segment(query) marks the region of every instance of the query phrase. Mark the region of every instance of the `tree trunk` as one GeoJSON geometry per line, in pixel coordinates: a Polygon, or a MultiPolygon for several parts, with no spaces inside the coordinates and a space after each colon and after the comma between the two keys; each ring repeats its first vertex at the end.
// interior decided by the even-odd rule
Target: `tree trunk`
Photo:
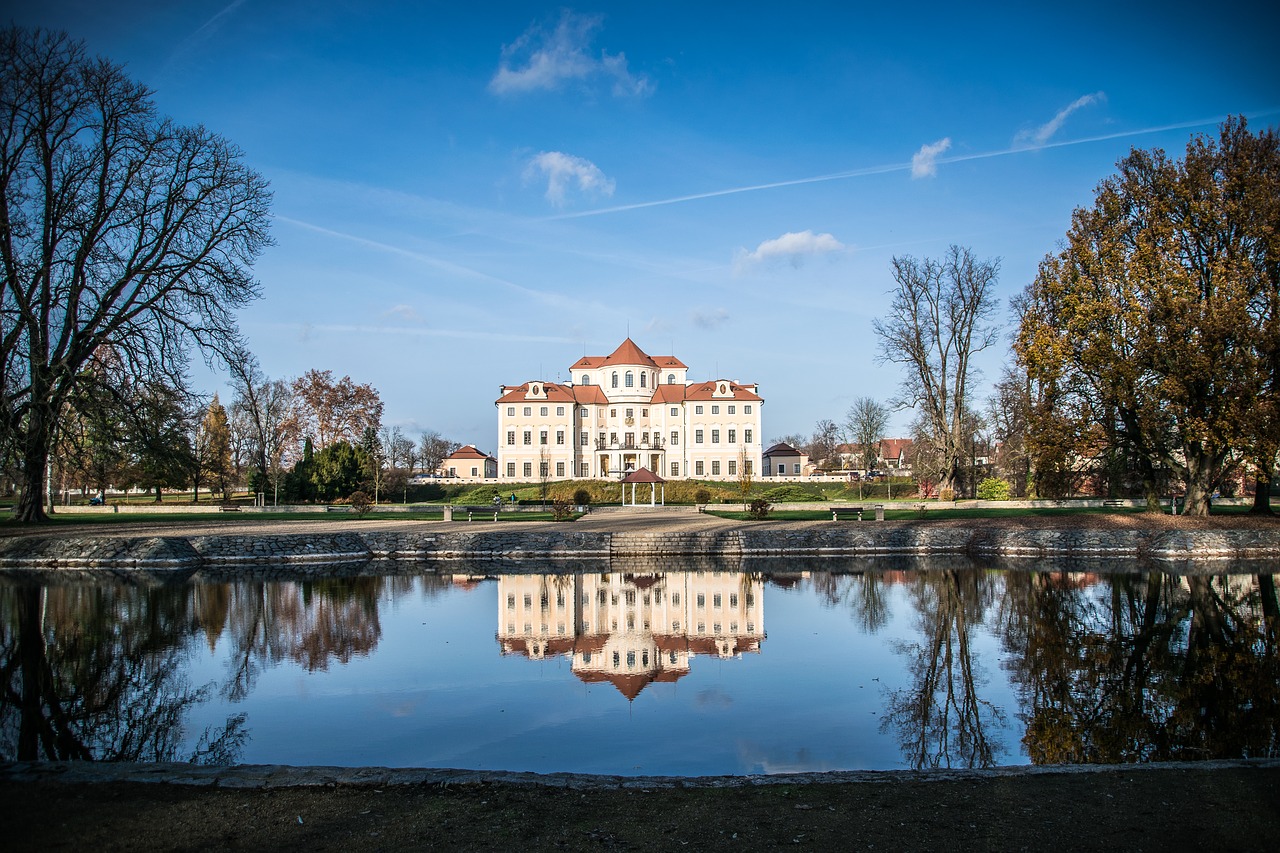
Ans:
{"type": "Polygon", "coordinates": [[[1255,490],[1254,501],[1250,513],[1255,514],[1270,515],[1274,514],[1270,504],[1272,471],[1264,471],[1260,466],[1255,476],[1255,490]]]}
{"type": "Polygon", "coordinates": [[[37,523],[49,521],[44,503],[52,428],[51,413],[43,406],[32,406],[25,431],[21,477],[21,493],[14,512],[14,520],[21,523],[37,523]]]}

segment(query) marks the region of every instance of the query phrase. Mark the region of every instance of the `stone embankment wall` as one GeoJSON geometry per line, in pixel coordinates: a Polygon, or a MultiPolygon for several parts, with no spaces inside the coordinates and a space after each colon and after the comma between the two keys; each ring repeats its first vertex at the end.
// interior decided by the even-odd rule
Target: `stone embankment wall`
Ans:
{"type": "Polygon", "coordinates": [[[584,561],[593,568],[628,563],[658,566],[674,557],[706,559],[713,562],[806,558],[947,555],[1002,557],[1133,558],[1176,563],[1280,559],[1280,530],[1123,531],[936,527],[925,523],[883,525],[864,523],[796,528],[750,527],[695,532],[574,532],[571,528],[543,531],[350,532],[314,535],[111,538],[80,537],[14,538],[0,541],[0,569],[42,569],[189,570],[227,566],[314,567],[377,560],[420,563],[447,559],[519,565],[519,561],[584,561]]]}

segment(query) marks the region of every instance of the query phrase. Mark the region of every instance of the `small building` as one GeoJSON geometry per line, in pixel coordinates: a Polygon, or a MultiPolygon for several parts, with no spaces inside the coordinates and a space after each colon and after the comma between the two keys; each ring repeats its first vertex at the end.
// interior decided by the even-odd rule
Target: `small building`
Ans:
{"type": "Polygon", "coordinates": [[[497,479],[498,461],[493,457],[479,450],[473,445],[464,445],[442,461],[440,468],[440,476],[468,481],[477,481],[485,479],[497,479]]]}
{"type": "Polygon", "coordinates": [[[807,454],[801,452],[785,442],[779,442],[764,451],[762,469],[765,477],[801,476],[808,462],[807,454]]]}

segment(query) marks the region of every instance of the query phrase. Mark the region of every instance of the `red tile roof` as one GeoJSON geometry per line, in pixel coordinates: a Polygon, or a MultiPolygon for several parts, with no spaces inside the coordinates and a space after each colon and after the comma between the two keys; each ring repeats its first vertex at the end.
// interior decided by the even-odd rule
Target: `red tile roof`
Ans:
{"type": "Polygon", "coordinates": [[[500,403],[525,402],[541,402],[545,399],[541,397],[527,398],[530,383],[544,386],[546,394],[545,401],[557,403],[575,403],[574,386],[568,386],[547,382],[527,382],[519,386],[512,388],[508,385],[508,391],[495,402],[500,403]]]}
{"type": "Polygon", "coordinates": [[[465,445],[446,457],[446,460],[477,459],[494,459],[491,456],[478,450],[474,445],[465,445]]]}
{"type": "Polygon", "coordinates": [[[659,366],[628,337],[623,342],[615,351],[604,359],[600,364],[605,365],[619,364],[624,365],[645,365],[653,367],[659,366]]]}
{"type": "MultiPolygon", "coordinates": [[[[714,395],[720,380],[715,380],[702,383],[697,383],[687,386],[684,399],[701,401],[728,400],[754,402],[763,402],[762,398],[746,387],[730,381],[729,386],[733,397],[714,395]]],[[[749,386],[753,389],[757,386],[749,386]]]]}
{"type": "Polygon", "coordinates": [[[780,442],[765,450],[763,456],[802,456],[803,454],[787,443],[780,442]]]}
{"type": "Polygon", "coordinates": [[[657,484],[666,482],[667,481],[650,471],[644,467],[642,467],[626,476],[622,481],[624,484],[629,483],[638,483],[642,484],[649,483],[657,484]]]}

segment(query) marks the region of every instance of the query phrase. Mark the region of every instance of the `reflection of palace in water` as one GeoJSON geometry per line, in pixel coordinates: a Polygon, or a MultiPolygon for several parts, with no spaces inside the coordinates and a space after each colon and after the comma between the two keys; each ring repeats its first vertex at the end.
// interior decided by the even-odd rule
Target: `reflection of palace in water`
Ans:
{"type": "Polygon", "coordinates": [[[498,639],[504,654],[522,654],[534,660],[561,655],[570,657],[572,670],[583,682],[609,682],[630,700],[652,682],[674,682],[689,672],[691,658],[700,654],[727,658],[758,651],[765,636],[763,621],[763,583],[752,575],[734,572],[701,571],[646,574],[505,575],[498,578],[498,639]]]}

